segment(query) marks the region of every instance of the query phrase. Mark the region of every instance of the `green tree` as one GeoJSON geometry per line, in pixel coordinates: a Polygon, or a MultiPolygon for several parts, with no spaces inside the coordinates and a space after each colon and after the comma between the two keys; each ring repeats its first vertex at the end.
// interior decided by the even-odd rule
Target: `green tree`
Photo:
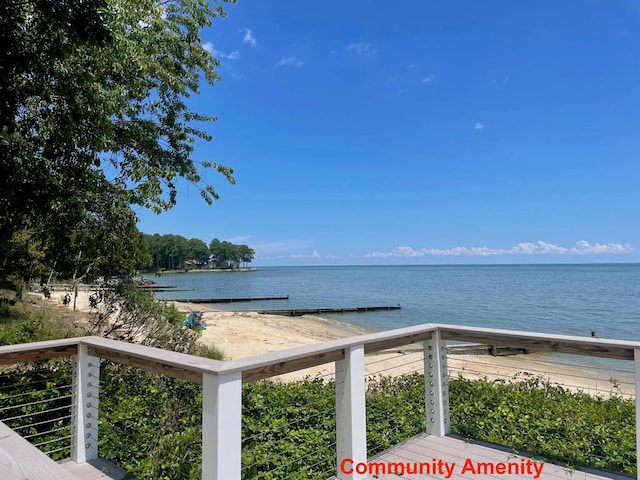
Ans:
{"type": "Polygon", "coordinates": [[[255,254],[254,250],[245,245],[240,245],[214,238],[211,242],[209,248],[216,268],[238,268],[244,263],[245,265],[253,260],[255,254]]]}
{"type": "Polygon", "coordinates": [[[246,245],[240,245],[239,252],[239,261],[246,267],[248,263],[252,262],[254,258],[255,254],[255,251],[246,245]]]}
{"type": "Polygon", "coordinates": [[[189,260],[195,261],[201,264],[206,264],[208,261],[210,255],[208,246],[206,244],[202,239],[193,238],[188,240],[188,253],[187,255],[189,260]]]}
{"type": "MultiPolygon", "coordinates": [[[[30,269],[14,270],[15,255],[25,249],[11,248],[11,243],[25,228],[34,233],[31,241],[43,244],[48,263],[71,263],[79,252],[59,247],[73,244],[80,229],[86,226],[85,237],[91,233],[92,217],[111,218],[126,205],[141,205],[159,212],[175,205],[178,178],[196,185],[205,201],[212,202],[218,195],[204,173],[207,169],[219,172],[233,184],[232,170],[215,162],[196,163],[192,157],[194,141],[198,139],[210,140],[209,133],[193,126],[193,122],[212,122],[216,117],[192,112],[185,103],[191,95],[198,93],[201,80],[213,84],[218,78],[215,72],[217,62],[201,45],[200,31],[225,14],[222,8],[199,0],[177,0],[159,3],[152,0],[25,0],[20,2],[3,2],[0,6],[0,39],[5,47],[0,55],[0,163],[6,175],[0,176],[0,279],[11,273],[20,275],[30,269]],[[108,202],[115,206],[110,214],[107,208],[108,202]]],[[[123,227],[130,223],[126,214],[123,227]]]]}
{"type": "Polygon", "coordinates": [[[227,256],[222,242],[219,239],[215,238],[210,242],[209,248],[212,256],[213,265],[217,268],[224,268],[227,263],[227,256]]]}

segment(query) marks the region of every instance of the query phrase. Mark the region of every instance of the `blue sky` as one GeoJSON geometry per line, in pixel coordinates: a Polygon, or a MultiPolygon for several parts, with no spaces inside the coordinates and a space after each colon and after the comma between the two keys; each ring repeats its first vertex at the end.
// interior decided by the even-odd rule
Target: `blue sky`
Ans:
{"type": "Polygon", "coordinates": [[[221,82],[205,87],[191,105],[198,111],[217,115],[219,120],[206,129],[215,137],[211,143],[198,143],[194,159],[216,161],[234,168],[237,185],[230,186],[215,172],[206,176],[222,196],[213,206],[206,206],[193,186],[179,181],[178,207],[160,215],[138,209],[140,229],[146,233],[173,233],[210,241],[213,237],[250,245],[256,252],[255,265],[640,262],[640,185],[640,2],[575,0],[563,2],[455,1],[341,1],[309,2],[274,0],[267,2],[241,0],[227,7],[228,16],[203,33],[203,45],[221,61],[221,82]]]}

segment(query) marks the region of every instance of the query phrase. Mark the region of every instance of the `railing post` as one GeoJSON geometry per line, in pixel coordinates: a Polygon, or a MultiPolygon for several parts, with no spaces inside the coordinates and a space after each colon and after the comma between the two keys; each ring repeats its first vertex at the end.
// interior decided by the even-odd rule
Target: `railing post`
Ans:
{"type": "Polygon", "coordinates": [[[242,372],[229,374],[219,375],[203,374],[203,393],[202,406],[203,410],[202,429],[202,480],[241,480],[241,462],[242,396],[242,372]]]}
{"type": "Polygon", "coordinates": [[[447,348],[446,341],[441,339],[440,330],[435,330],[432,334],[432,338],[424,342],[425,401],[426,400],[425,410],[426,416],[426,433],[439,436],[445,436],[450,433],[449,400],[447,358],[447,348]]]}
{"type": "Polygon", "coordinates": [[[98,423],[99,389],[100,361],[99,357],[89,355],[86,345],[79,343],[77,347],[77,353],[74,357],[73,377],[72,381],[73,389],[71,442],[71,459],[77,463],[83,463],[98,457],[98,423]]]}
{"type": "Polygon", "coordinates": [[[640,349],[634,349],[635,377],[635,396],[636,430],[635,428],[636,436],[636,454],[637,478],[640,480],[640,349]]]}
{"type": "Polygon", "coordinates": [[[366,473],[356,473],[355,465],[367,462],[365,376],[365,368],[364,345],[345,348],[345,358],[335,362],[336,415],[337,455],[337,478],[341,480],[363,480],[367,478],[366,473]]]}

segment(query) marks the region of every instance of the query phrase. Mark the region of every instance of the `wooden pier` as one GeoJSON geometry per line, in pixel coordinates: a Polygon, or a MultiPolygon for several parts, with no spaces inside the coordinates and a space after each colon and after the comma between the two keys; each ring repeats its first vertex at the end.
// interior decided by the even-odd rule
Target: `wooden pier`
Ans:
{"type": "Polygon", "coordinates": [[[287,309],[265,310],[259,310],[258,313],[263,314],[290,316],[300,316],[312,314],[337,313],[353,313],[398,310],[402,308],[399,304],[395,306],[381,306],[359,307],[348,307],[326,308],[305,308],[287,309]]]}
{"type": "Polygon", "coordinates": [[[166,301],[182,302],[187,303],[228,303],[245,302],[258,301],[281,300],[288,300],[290,296],[286,295],[287,296],[261,297],[250,297],[228,298],[182,298],[166,299],[166,301]]]}

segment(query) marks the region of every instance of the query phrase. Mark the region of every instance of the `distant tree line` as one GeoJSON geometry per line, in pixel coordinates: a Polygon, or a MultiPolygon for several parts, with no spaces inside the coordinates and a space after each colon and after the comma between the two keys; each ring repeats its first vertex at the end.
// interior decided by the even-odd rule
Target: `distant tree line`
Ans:
{"type": "Polygon", "coordinates": [[[156,270],[166,270],[192,268],[210,268],[235,269],[247,266],[254,259],[255,251],[246,245],[233,243],[215,238],[207,245],[203,240],[196,238],[188,239],[182,236],[170,234],[165,235],[153,234],[142,234],[151,259],[151,269],[156,270]]]}

